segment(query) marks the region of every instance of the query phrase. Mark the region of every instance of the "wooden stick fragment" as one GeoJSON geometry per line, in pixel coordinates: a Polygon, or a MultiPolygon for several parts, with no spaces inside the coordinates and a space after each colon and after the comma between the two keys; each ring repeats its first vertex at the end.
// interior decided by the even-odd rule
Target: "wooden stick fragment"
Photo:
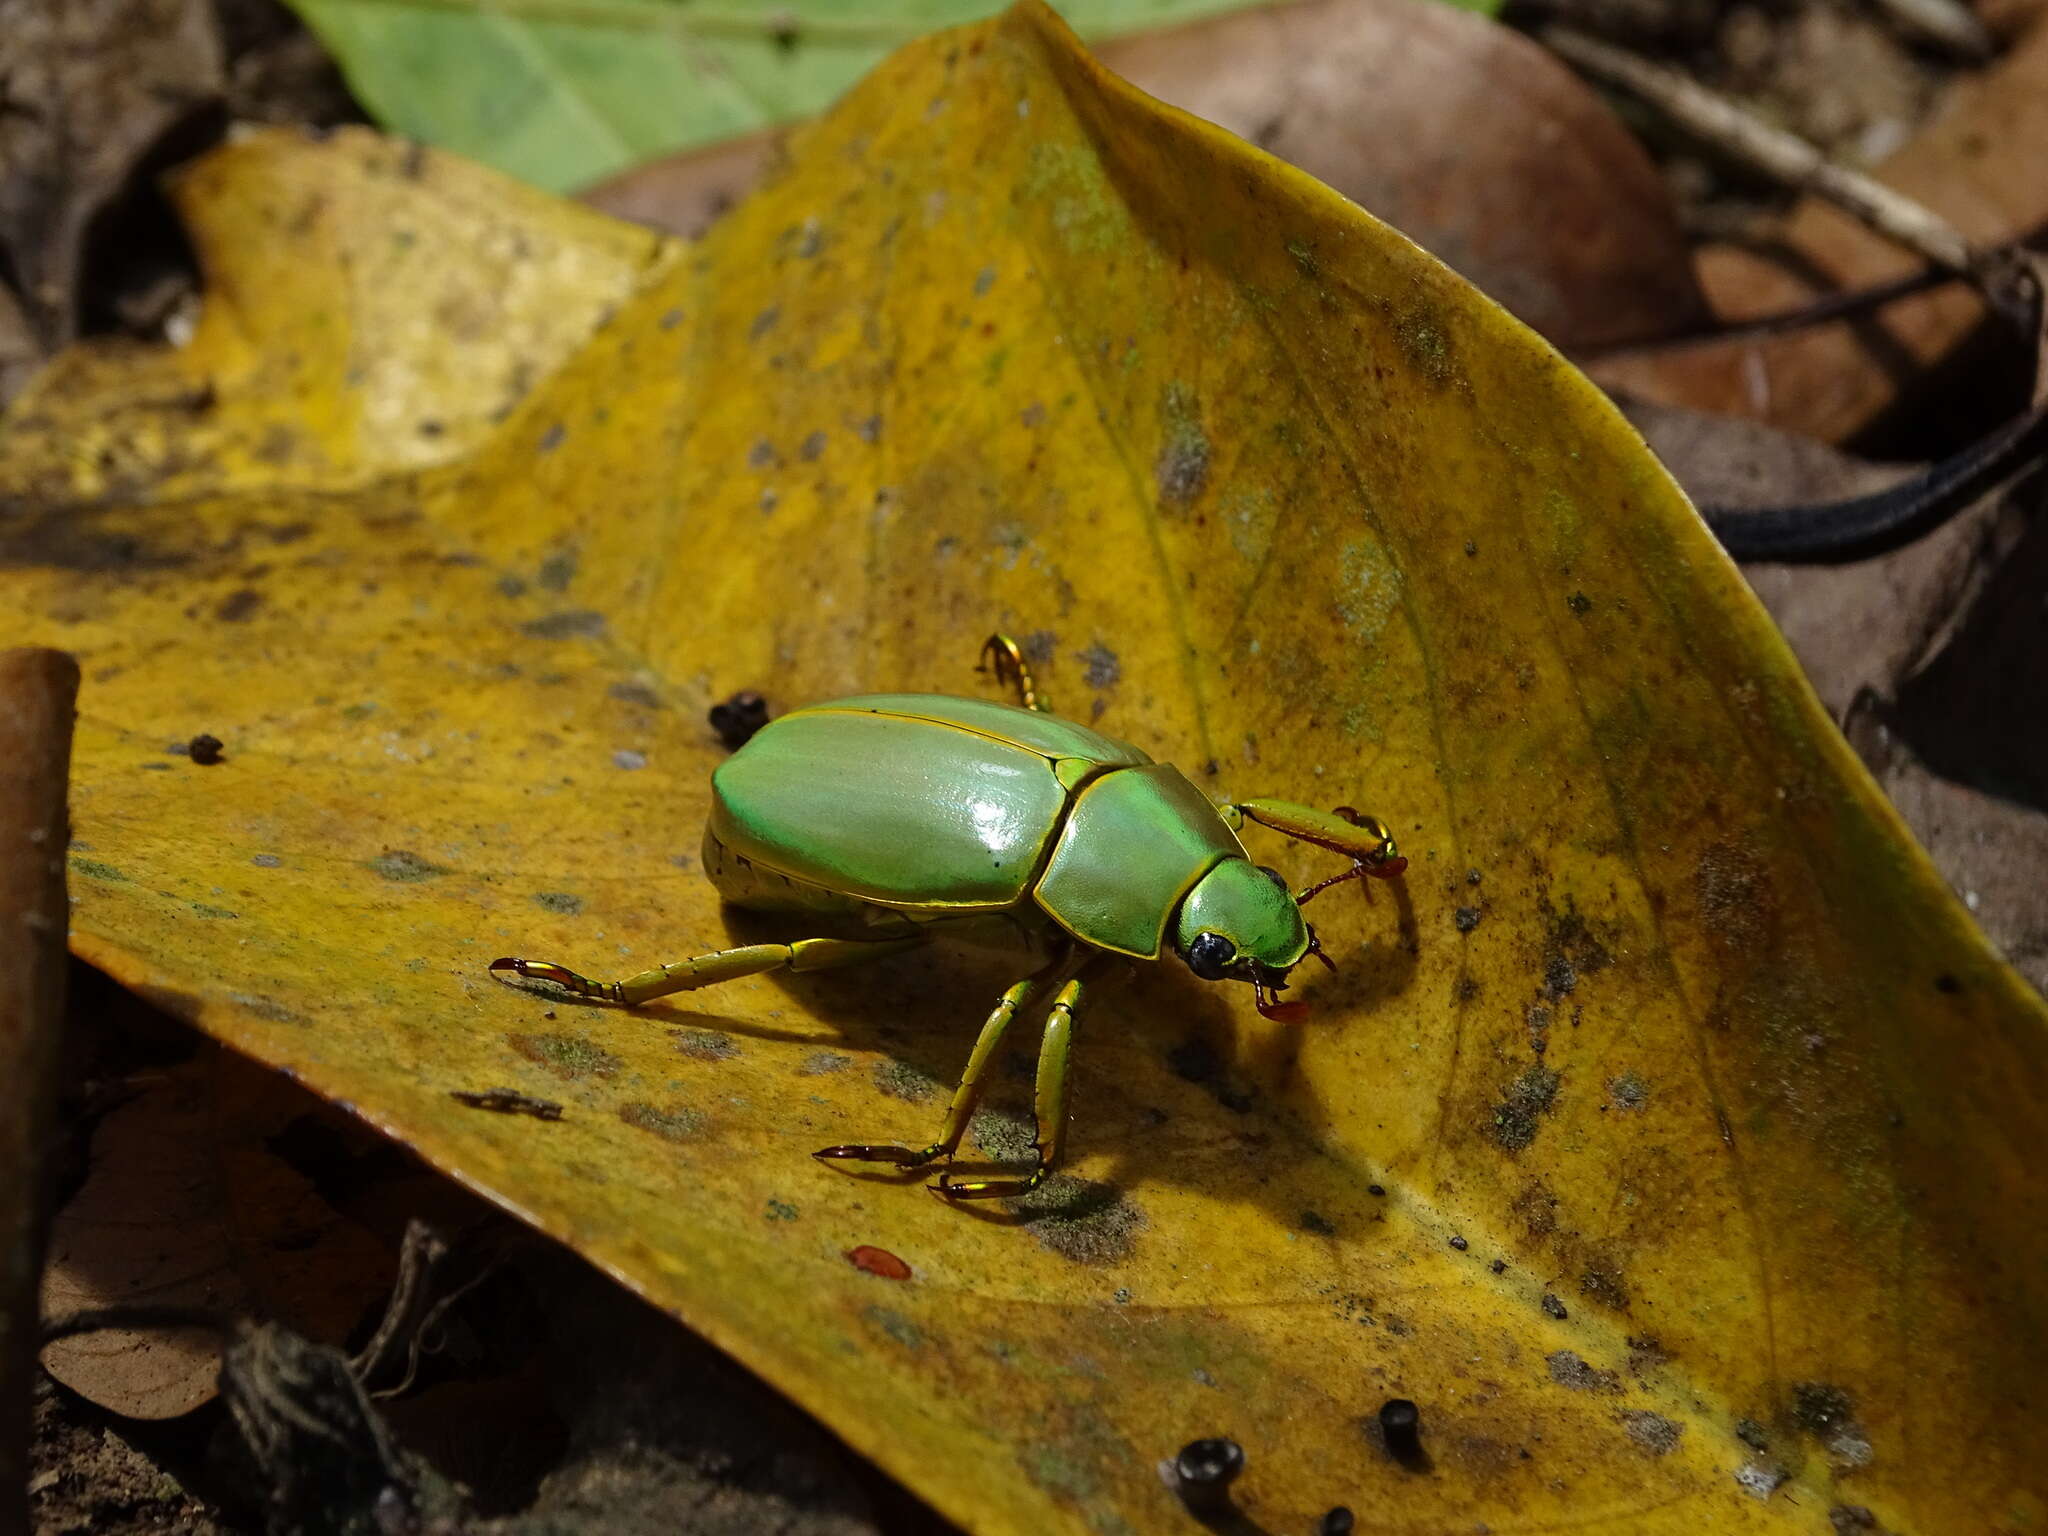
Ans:
{"type": "Polygon", "coordinates": [[[1977,254],[1959,231],[1923,204],[1861,173],[1833,163],[1813,144],[1763,122],[1734,101],[1708,90],[1675,71],[1569,29],[1553,27],[1542,32],[1542,41],[1560,56],[1601,81],[1622,88],[1646,101],[1694,136],[1785,185],[1822,197],[1939,267],[1974,278],[1983,277],[1977,254]]]}
{"type": "Polygon", "coordinates": [[[29,1529],[26,1497],[30,1388],[38,1350],[38,1292],[47,1226],[45,1155],[55,1132],[59,1042],[67,967],[66,792],[78,671],[71,657],[52,650],[27,648],[0,652],[0,1536],[24,1536],[29,1529]]]}

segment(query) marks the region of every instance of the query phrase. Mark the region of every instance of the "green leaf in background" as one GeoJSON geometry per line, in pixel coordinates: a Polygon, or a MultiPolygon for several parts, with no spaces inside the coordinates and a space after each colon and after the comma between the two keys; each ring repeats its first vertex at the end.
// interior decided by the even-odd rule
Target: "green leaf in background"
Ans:
{"type": "MultiPolygon", "coordinates": [[[[858,7],[829,0],[794,5],[771,0],[517,0],[289,0],[339,60],[359,101],[388,129],[465,155],[549,190],[571,190],[663,153],[710,143],[814,114],[825,107],[897,46],[926,33],[995,13],[1000,0],[869,0],[858,7]]],[[[1184,23],[1244,7],[1244,0],[1075,0],[1061,11],[1083,37],[1094,40],[1184,23]]],[[[1453,0],[1489,14],[1499,0],[1453,0]]]]}

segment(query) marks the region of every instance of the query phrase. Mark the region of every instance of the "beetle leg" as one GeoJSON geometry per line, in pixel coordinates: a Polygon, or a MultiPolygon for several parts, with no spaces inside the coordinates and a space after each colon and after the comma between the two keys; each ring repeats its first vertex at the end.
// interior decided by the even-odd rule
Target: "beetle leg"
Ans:
{"type": "Polygon", "coordinates": [[[758,944],[713,952],[662,965],[618,981],[594,982],[555,963],[512,958],[492,960],[488,970],[548,981],[579,997],[632,1006],[666,995],[785,968],[799,973],[856,964],[893,954],[926,942],[922,936],[883,941],[856,941],[817,937],[783,944],[758,944]]]}
{"type": "Polygon", "coordinates": [[[1331,886],[1362,877],[1391,878],[1405,872],[1408,860],[1399,854],[1393,834],[1379,818],[1362,814],[1347,806],[1326,812],[1289,801],[1261,798],[1223,805],[1218,811],[1235,832],[1248,820],[1352,859],[1352,868],[1312,886],[1294,898],[1301,905],[1331,886]]]}
{"type": "Polygon", "coordinates": [[[1062,1158],[1065,1143],[1067,1084],[1073,1029],[1086,992],[1083,978],[1077,975],[1061,988],[1048,1013],[1039,1055],[1035,1091],[1037,1165],[1021,1179],[956,1180],[950,1173],[943,1173],[927,1187],[939,1197],[958,1199],[988,1199],[1024,1195],[1044,1182],[1062,1158]]]}
{"type": "Polygon", "coordinates": [[[1036,712],[1046,711],[1050,705],[1038,691],[1019,642],[999,632],[990,636],[983,644],[976,671],[993,670],[999,684],[1014,684],[1018,690],[1020,706],[1036,712]]]}
{"type": "Polygon", "coordinates": [[[914,1169],[956,1152],[983,1091],[985,1071],[1014,1016],[1035,989],[1065,962],[1062,955],[1052,964],[1006,990],[982,1028],[950,1105],[940,1140],[921,1150],[893,1144],[852,1144],[827,1147],[812,1154],[819,1159],[878,1162],[914,1169]]]}

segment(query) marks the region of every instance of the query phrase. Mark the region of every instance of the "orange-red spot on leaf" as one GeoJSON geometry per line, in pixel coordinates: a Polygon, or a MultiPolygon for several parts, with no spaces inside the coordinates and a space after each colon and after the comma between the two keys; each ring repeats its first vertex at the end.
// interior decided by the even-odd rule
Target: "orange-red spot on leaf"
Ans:
{"type": "Polygon", "coordinates": [[[911,1279],[912,1268],[902,1259],[889,1251],[870,1245],[861,1245],[846,1251],[845,1257],[857,1268],[885,1279],[903,1281],[911,1279]]]}

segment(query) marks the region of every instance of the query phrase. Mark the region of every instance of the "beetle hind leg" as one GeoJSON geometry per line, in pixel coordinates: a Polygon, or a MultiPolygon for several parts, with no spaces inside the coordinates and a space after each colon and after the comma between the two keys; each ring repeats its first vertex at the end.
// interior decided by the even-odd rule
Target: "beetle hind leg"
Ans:
{"type": "Polygon", "coordinates": [[[952,1155],[958,1148],[982,1094],[986,1069],[1015,1015],[1036,988],[1062,963],[1058,958],[1055,963],[1007,989],[984,1024],[952,1100],[939,1141],[919,1150],[896,1144],[848,1144],[823,1148],[812,1154],[820,1160],[873,1162],[914,1169],[952,1155]]]}
{"type": "Polygon", "coordinates": [[[1049,706],[1044,696],[1039,693],[1021,645],[1008,635],[999,632],[991,635],[982,645],[977,671],[993,671],[999,684],[1014,684],[1018,693],[1018,702],[1023,708],[1036,712],[1046,712],[1049,706]]]}
{"type": "Polygon", "coordinates": [[[804,972],[856,964],[890,955],[925,942],[922,936],[882,941],[861,941],[821,938],[743,946],[671,962],[614,982],[594,982],[556,963],[515,958],[496,958],[488,967],[491,972],[547,981],[578,997],[630,1006],[668,995],[780,969],[804,972]]]}
{"type": "Polygon", "coordinates": [[[1073,1030],[1085,996],[1084,981],[1077,975],[1060,990],[1048,1012],[1039,1055],[1034,1102],[1036,1121],[1036,1165],[1022,1178],[964,1180],[944,1172],[927,1187],[940,1198],[976,1200],[1021,1196],[1040,1186],[1059,1164],[1065,1147],[1067,1085],[1073,1030]]]}

